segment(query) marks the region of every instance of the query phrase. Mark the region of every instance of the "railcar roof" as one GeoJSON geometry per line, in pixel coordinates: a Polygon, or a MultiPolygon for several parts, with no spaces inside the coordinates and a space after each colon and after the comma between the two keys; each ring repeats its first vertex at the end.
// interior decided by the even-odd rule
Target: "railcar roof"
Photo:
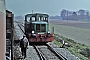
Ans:
{"type": "Polygon", "coordinates": [[[49,17],[49,15],[48,14],[38,13],[32,13],[34,14],[30,14],[24,15],[28,17],[33,16],[40,15],[41,16],[45,16],[49,17]]]}

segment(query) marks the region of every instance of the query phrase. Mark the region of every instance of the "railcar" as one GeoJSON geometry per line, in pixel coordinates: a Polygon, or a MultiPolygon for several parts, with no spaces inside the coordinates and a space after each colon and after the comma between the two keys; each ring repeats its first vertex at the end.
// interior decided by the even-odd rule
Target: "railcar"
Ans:
{"type": "Polygon", "coordinates": [[[13,12],[10,11],[9,10],[6,10],[6,57],[9,57],[10,58],[10,55],[11,55],[11,60],[13,56],[13,52],[12,49],[13,49],[13,41],[15,40],[13,38],[14,38],[14,35],[13,34],[14,34],[13,28],[14,29],[14,15],[13,12]],[[11,52],[10,51],[11,50],[11,52]],[[11,53],[11,54],[10,54],[11,53]]]}
{"type": "Polygon", "coordinates": [[[43,43],[52,42],[54,39],[54,33],[51,34],[49,31],[49,24],[48,19],[49,15],[47,14],[36,13],[32,14],[29,14],[25,15],[25,25],[24,23],[25,26],[24,31],[25,29],[25,33],[30,43],[43,43]]]}

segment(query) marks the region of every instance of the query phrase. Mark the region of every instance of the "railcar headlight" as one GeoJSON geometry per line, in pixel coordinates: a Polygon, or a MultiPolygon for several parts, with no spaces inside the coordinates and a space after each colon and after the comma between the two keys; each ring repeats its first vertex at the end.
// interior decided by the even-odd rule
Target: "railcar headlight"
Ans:
{"type": "Polygon", "coordinates": [[[49,30],[48,33],[50,33],[49,30]]]}
{"type": "Polygon", "coordinates": [[[36,37],[36,35],[34,31],[32,31],[32,37],[36,37]]]}
{"type": "Polygon", "coordinates": [[[34,34],[34,31],[32,31],[32,34],[34,34]]]}

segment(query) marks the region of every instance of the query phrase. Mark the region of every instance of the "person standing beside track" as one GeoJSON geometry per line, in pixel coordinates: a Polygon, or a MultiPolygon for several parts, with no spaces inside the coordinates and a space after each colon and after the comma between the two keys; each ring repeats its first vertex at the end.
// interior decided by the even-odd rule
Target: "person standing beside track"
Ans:
{"type": "Polygon", "coordinates": [[[24,37],[23,35],[23,37],[20,42],[21,51],[23,56],[24,56],[24,59],[26,57],[26,53],[28,44],[28,40],[25,35],[24,37]]]}

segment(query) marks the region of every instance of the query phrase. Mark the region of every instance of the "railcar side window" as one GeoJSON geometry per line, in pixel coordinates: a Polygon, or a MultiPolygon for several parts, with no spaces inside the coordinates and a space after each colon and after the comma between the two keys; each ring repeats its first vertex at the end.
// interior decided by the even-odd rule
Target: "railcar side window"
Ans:
{"type": "Polygon", "coordinates": [[[12,23],[12,18],[10,18],[8,17],[6,21],[8,23],[12,23]]]}

